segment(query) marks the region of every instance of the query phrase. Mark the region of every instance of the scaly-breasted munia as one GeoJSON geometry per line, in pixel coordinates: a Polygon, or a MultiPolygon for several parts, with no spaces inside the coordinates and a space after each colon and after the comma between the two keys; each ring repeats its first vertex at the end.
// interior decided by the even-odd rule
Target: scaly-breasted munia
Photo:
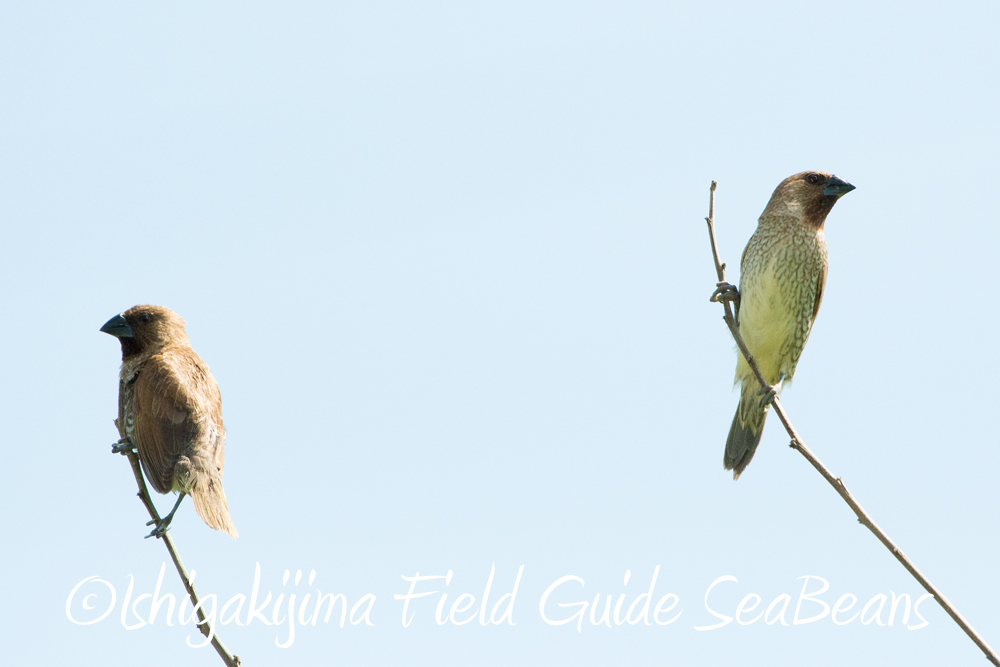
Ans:
{"type": "Polygon", "coordinates": [[[735,382],[741,384],[740,402],[731,426],[724,455],[724,467],[738,478],[751,460],[760,441],[768,407],[783,383],[791,381],[820,306],[828,267],[827,251],[823,229],[826,217],[839,198],[855,187],[830,173],[807,171],[785,178],[774,191],[742,256],[739,293],[731,285],[722,284],[716,294],[736,302],[736,319],[741,336],[771,389],[763,391],[742,354],[738,354],[735,382]]]}
{"type": "Polygon", "coordinates": [[[150,305],[138,305],[110,319],[100,330],[120,339],[122,351],[122,365],[120,370],[118,427],[121,439],[113,450],[120,452],[135,445],[147,479],[159,494],[177,490],[180,494],[170,514],[159,522],[150,536],[161,536],[167,529],[184,496],[191,495],[197,513],[207,525],[237,538],[237,532],[230,516],[222,483],[225,435],[219,389],[207,365],[191,347],[181,318],[166,308],[150,305]]]}

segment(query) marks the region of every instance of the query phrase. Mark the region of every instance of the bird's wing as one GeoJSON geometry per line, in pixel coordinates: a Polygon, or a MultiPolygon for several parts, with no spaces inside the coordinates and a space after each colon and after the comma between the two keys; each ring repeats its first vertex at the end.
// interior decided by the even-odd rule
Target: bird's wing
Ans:
{"type": "Polygon", "coordinates": [[[818,277],[817,282],[815,299],[812,316],[812,321],[815,321],[822,300],[826,277],[827,275],[828,265],[824,262],[822,269],[818,277]]]}
{"type": "Polygon", "coordinates": [[[211,385],[216,397],[215,405],[221,407],[217,386],[209,373],[207,383],[197,381],[202,365],[195,352],[172,351],[153,356],[144,363],[135,381],[134,404],[135,443],[148,478],[161,494],[170,491],[173,485],[173,469],[178,457],[185,454],[188,447],[200,437],[202,429],[206,428],[205,419],[211,410],[200,394],[205,393],[205,384],[211,385]]]}

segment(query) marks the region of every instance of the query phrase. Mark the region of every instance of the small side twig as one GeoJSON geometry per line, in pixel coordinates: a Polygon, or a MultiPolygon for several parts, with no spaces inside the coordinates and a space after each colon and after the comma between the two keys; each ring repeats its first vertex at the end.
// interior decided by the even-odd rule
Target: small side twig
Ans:
{"type": "MultiPolygon", "coordinates": [[[[984,653],[987,659],[994,665],[1000,667],[1000,658],[948,600],[915,566],[858,503],[840,478],[834,476],[805,444],[792,425],[776,395],[772,404],[775,412],[791,438],[791,447],[801,453],[820,473],[856,514],[860,523],[866,526],[906,569],[939,603],[961,628],[984,653]]],[[[722,300],[725,312],[724,319],[738,347],[761,386],[765,390],[769,387],[740,334],[728,301],[722,300]]],[[[714,215],[714,202],[717,183],[713,180],[710,187],[710,200],[709,215],[706,219],[719,284],[725,282],[725,264],[720,262],[715,236],[714,215]]]]}
{"type": "MultiPolygon", "coordinates": [[[[201,607],[200,600],[187,571],[177,551],[169,530],[161,538],[166,546],[183,584],[198,615],[198,628],[206,638],[211,635],[211,643],[219,655],[228,667],[239,667],[241,663],[239,657],[231,653],[211,627],[201,607]]],[[[145,483],[138,455],[129,447],[122,452],[129,459],[139,490],[137,495],[144,504],[152,519],[158,522],[160,517],[152,501],[145,483]]]]}

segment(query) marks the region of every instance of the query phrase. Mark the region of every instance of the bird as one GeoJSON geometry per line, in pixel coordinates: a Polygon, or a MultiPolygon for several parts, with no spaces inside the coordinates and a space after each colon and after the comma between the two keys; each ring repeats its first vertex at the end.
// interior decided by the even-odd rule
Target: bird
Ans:
{"type": "Polygon", "coordinates": [[[210,527],[237,538],[238,534],[230,515],[222,482],[225,434],[220,390],[207,365],[191,347],[182,318],[167,308],[153,305],[137,305],[109,319],[99,330],[120,339],[122,362],[119,378],[119,410],[116,422],[121,438],[112,451],[122,453],[135,447],[147,480],[158,493],[180,492],[170,515],[148,523],[157,525],[147,537],[163,537],[185,495],[190,495],[198,515],[210,527]]]}
{"type": "Polygon", "coordinates": [[[724,469],[733,471],[733,480],[738,479],[750,462],[759,444],[769,406],[783,386],[790,383],[820,307],[828,270],[828,256],[824,233],[826,219],[838,199],[856,187],[835,175],[820,171],[805,171],[786,178],[775,189],[742,255],[739,290],[725,282],[720,283],[711,300],[734,301],[738,330],[769,387],[763,390],[742,354],[738,354],[734,384],[741,384],[740,399],[728,436],[724,456],[724,469]]]}

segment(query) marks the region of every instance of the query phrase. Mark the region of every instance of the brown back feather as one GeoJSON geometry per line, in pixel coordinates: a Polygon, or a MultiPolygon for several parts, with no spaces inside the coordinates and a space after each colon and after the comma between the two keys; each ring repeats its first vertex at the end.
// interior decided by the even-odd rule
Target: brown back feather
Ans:
{"type": "Polygon", "coordinates": [[[211,447],[215,444],[207,432],[212,429],[224,434],[219,390],[206,365],[190,347],[172,346],[159,354],[155,354],[143,363],[135,382],[134,397],[135,443],[150,480],[160,493],[168,492],[173,484],[173,469],[178,457],[198,455],[217,468],[220,475],[224,462],[224,445],[221,436],[216,451],[192,451],[192,446],[199,445],[211,447]]]}

